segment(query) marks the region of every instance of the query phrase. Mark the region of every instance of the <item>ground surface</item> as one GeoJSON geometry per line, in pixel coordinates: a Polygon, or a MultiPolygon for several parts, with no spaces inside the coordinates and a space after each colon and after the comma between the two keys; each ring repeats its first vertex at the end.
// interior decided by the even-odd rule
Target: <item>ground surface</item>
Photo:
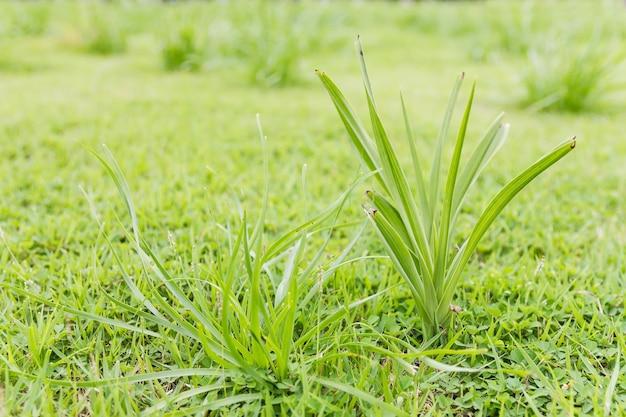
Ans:
{"type": "MultiPolygon", "coordinates": [[[[626,282],[626,154],[624,74],[626,11],[618,2],[357,3],[280,5],[184,4],[30,4],[0,3],[0,313],[0,415],[127,415],[143,410],[147,413],[250,415],[391,415],[625,415],[626,407],[624,286],[626,282]],[[435,369],[419,359],[422,340],[409,291],[385,258],[360,259],[335,270],[314,297],[296,308],[293,340],[302,340],[288,354],[289,369],[278,379],[270,369],[260,381],[239,368],[137,381],[118,378],[186,368],[216,369],[201,342],[142,320],[108,298],[113,297],[141,310],[123,279],[123,269],[139,283],[147,274],[122,229],[130,224],[114,183],[88,149],[106,144],[127,176],[144,237],[175,279],[193,276],[209,304],[193,299],[218,316],[223,311],[212,281],[218,245],[228,253],[226,226],[238,231],[242,206],[253,223],[261,211],[263,196],[263,157],[255,117],[259,113],[268,142],[270,190],[265,225],[266,240],[274,239],[329,205],[355,180],[360,168],[331,103],[313,71],[327,71],[362,115],[366,109],[353,41],[357,33],[362,36],[377,101],[394,144],[408,156],[398,92],[401,87],[410,110],[420,150],[430,156],[454,78],[462,71],[478,85],[468,138],[470,145],[501,110],[512,127],[509,139],[473,191],[457,236],[461,242],[479,211],[502,184],[550,148],[576,134],[578,148],[513,201],[485,237],[460,283],[455,303],[461,307],[445,347],[428,355],[444,365],[480,369],[476,374],[435,369]],[[578,91],[569,110],[547,106],[579,72],[588,71],[575,85],[607,90],[596,95],[578,91]],[[72,308],[158,332],[158,337],[88,320],[72,308]],[[389,291],[355,307],[324,326],[312,327],[337,309],[391,287],[389,291]],[[185,51],[185,38],[195,44],[176,65],[176,49],[185,51]],[[302,191],[302,166],[306,164],[306,200],[302,191]],[[614,71],[594,79],[597,67],[614,71]],[[527,86],[534,81],[544,86],[535,93],[527,86]],[[472,354],[449,353],[468,348],[472,354]],[[118,381],[99,385],[100,378],[118,381]],[[313,327],[315,336],[301,336],[313,327]]],[[[359,184],[343,207],[339,222],[353,224],[335,231],[319,264],[320,272],[343,250],[365,219],[360,206],[369,183],[359,184]]],[[[385,255],[373,232],[368,227],[348,256],[385,255]]],[[[246,280],[237,294],[246,308],[246,280]]],[[[309,243],[314,251],[323,241],[316,234],[309,243]]],[[[467,82],[460,95],[463,102],[470,88],[467,82]]],[[[183,318],[184,308],[170,300],[183,318]]]]}

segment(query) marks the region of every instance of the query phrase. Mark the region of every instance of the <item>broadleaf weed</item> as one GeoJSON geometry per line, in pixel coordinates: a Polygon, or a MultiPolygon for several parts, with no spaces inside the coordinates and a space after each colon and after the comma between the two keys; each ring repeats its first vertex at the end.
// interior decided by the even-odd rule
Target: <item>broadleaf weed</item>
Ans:
{"type": "Polygon", "coordinates": [[[454,251],[452,241],[457,216],[470,189],[488,162],[502,145],[507,135],[509,126],[500,122],[501,115],[492,123],[461,170],[461,157],[474,94],[473,86],[465,110],[455,144],[449,168],[443,169],[443,153],[453,112],[463,78],[462,73],[456,81],[446,112],[436,147],[428,184],[422,174],[422,167],[408,119],[406,108],[402,101],[408,137],[410,142],[413,167],[412,176],[405,172],[381,122],[368,77],[361,43],[359,38],[356,42],[373,134],[373,139],[354,113],[341,91],[324,72],[317,71],[318,76],[329,94],[344,125],[351,143],[365,168],[372,172],[382,190],[382,195],[372,190],[366,193],[370,202],[365,211],[397,270],[407,283],[415,301],[425,340],[439,336],[449,325],[452,317],[451,302],[462,273],[483,235],[505,207],[526,185],[573,149],[575,145],[575,139],[566,141],[541,158],[508,183],[487,205],[463,244],[454,251]],[[412,183],[418,187],[416,195],[412,183]]]}

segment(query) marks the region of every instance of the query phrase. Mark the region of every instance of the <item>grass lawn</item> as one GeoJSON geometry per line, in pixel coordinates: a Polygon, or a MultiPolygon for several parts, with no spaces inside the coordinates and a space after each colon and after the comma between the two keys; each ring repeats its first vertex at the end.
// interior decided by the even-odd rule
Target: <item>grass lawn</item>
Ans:
{"type": "MultiPolygon", "coordinates": [[[[0,410],[0,415],[434,415],[468,416],[521,415],[626,415],[626,318],[624,304],[626,280],[626,132],[626,8],[622,2],[560,1],[266,3],[190,2],[164,3],[0,2],[0,410]],[[478,81],[466,141],[472,147],[500,111],[511,128],[508,140],[471,191],[452,240],[460,247],[487,202],[505,183],[554,146],[575,135],[577,148],[516,197],[487,232],[462,275],[453,302],[459,309],[442,336],[424,339],[414,300],[363,212],[364,192],[378,185],[365,177],[334,107],[313,70],[329,73],[364,121],[368,112],[353,42],[358,33],[362,38],[377,106],[402,164],[411,165],[399,95],[402,89],[422,161],[430,161],[453,82],[462,70],[466,75],[459,102],[467,100],[472,80],[478,81]],[[89,150],[105,159],[104,166],[89,150]]],[[[453,115],[451,137],[461,123],[461,102],[453,115]]]]}

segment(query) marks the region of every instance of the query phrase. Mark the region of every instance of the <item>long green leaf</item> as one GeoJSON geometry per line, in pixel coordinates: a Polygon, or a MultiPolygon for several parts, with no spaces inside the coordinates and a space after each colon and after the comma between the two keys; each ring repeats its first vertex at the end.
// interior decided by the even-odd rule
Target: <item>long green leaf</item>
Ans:
{"type": "MultiPolygon", "coordinates": [[[[145,416],[153,416],[158,411],[160,412],[170,405],[179,403],[186,399],[191,398],[213,391],[222,390],[230,388],[232,384],[220,380],[219,382],[190,389],[183,391],[172,397],[168,396],[160,400],[147,409],[144,409],[140,415],[145,416]]],[[[191,415],[188,408],[185,408],[186,415],[191,415]]]]}
{"type": "Polygon", "coordinates": [[[434,318],[431,313],[436,311],[437,300],[427,295],[434,293],[434,288],[424,286],[429,285],[429,280],[424,280],[418,271],[416,265],[416,261],[400,237],[395,229],[381,213],[370,209],[367,213],[373,224],[390,258],[402,276],[409,285],[409,287],[416,301],[416,305],[421,317],[428,319],[428,322],[432,322],[434,318]]]}
{"type": "MultiPolygon", "coordinates": [[[[452,210],[453,198],[460,162],[461,155],[465,138],[475,91],[475,84],[474,82],[469,96],[459,130],[448,174],[444,193],[437,246],[437,250],[435,258],[434,281],[435,291],[434,296],[438,297],[444,284],[445,273],[448,263],[450,224],[452,210]]],[[[447,316],[451,313],[447,310],[444,314],[447,316]]]]}
{"type": "Polygon", "coordinates": [[[459,175],[455,188],[452,206],[452,212],[451,229],[454,227],[458,214],[471,186],[473,185],[484,168],[494,155],[501,147],[504,143],[507,137],[509,129],[509,124],[501,124],[502,112],[494,121],[489,128],[468,160],[465,166],[459,175]]]}
{"type": "MultiPolygon", "coordinates": [[[[54,386],[81,388],[89,388],[128,384],[172,378],[177,379],[183,377],[198,377],[202,376],[219,377],[227,376],[232,377],[238,375],[230,371],[219,368],[193,368],[189,369],[175,369],[162,371],[143,373],[124,377],[105,379],[99,379],[90,381],[58,380],[47,378],[44,379],[45,383],[54,386]]],[[[11,369],[10,372],[24,377],[31,380],[40,380],[41,376],[21,372],[11,369]]]]}
{"type": "Polygon", "coordinates": [[[355,397],[365,402],[388,412],[396,416],[410,417],[411,415],[382,400],[368,393],[350,385],[320,377],[313,377],[313,380],[319,384],[329,388],[337,389],[355,397]]]}
{"type": "Polygon", "coordinates": [[[368,93],[368,102],[374,135],[383,170],[381,174],[394,201],[398,203],[396,207],[405,225],[413,246],[420,249],[418,253],[420,262],[423,267],[423,272],[428,280],[432,274],[433,260],[422,218],[419,213],[406,177],[395,152],[389,140],[378,114],[375,109],[371,98],[368,93]]]}
{"type": "MultiPolygon", "coordinates": [[[[439,134],[436,145],[435,153],[431,169],[429,185],[430,189],[430,199],[429,199],[431,210],[430,217],[432,220],[437,219],[437,209],[439,201],[439,192],[444,145],[447,138],[449,128],[452,116],[459,93],[462,82],[464,78],[464,73],[461,73],[457,78],[448,102],[444,118],[439,134]]],[[[428,233],[429,238],[434,237],[436,232],[436,223],[433,221],[432,226],[428,233]]]]}
{"type": "Polygon", "coordinates": [[[307,234],[303,232],[300,240],[291,249],[283,271],[283,276],[281,281],[275,291],[274,307],[277,308],[286,296],[291,286],[291,281],[297,281],[297,272],[298,262],[302,256],[306,243],[307,234]]]}
{"type": "Polygon", "coordinates": [[[428,199],[427,191],[419,156],[417,150],[416,143],[410,123],[406,106],[403,96],[401,92],[400,97],[407,136],[410,147],[411,154],[413,165],[414,176],[415,176],[419,202],[420,206],[420,213],[423,219],[423,223],[426,225],[430,225],[432,221],[430,217],[431,208],[428,199]]]}
{"type": "Polygon", "coordinates": [[[299,296],[298,287],[298,283],[296,279],[292,279],[285,300],[283,308],[285,312],[283,319],[279,321],[280,329],[279,333],[281,336],[280,345],[280,349],[277,356],[277,363],[279,378],[286,378],[289,370],[288,365],[289,359],[293,346],[293,336],[294,332],[296,315],[298,310],[298,302],[299,296]]]}
{"type": "Polygon", "coordinates": [[[607,386],[605,395],[604,400],[604,415],[608,417],[611,413],[613,397],[617,384],[620,373],[620,357],[621,353],[618,347],[618,349],[614,369],[608,385],[607,386]]]}
{"type": "MultiPolygon", "coordinates": [[[[348,134],[351,144],[356,151],[363,166],[367,167],[370,172],[378,171],[380,167],[380,161],[372,141],[362,124],[357,117],[343,94],[339,89],[326,74],[320,71],[315,71],[329,94],[344,125],[348,134]]],[[[387,192],[379,173],[375,174],[387,192]]]]}
{"type": "Polygon", "coordinates": [[[267,137],[264,135],[259,114],[257,114],[256,117],[261,144],[263,156],[264,186],[264,192],[260,212],[252,234],[250,238],[250,246],[258,253],[260,253],[263,244],[262,240],[263,230],[265,226],[265,215],[266,215],[269,198],[270,181],[269,170],[269,160],[267,148],[267,137]]]}
{"type": "MultiPolygon", "coordinates": [[[[412,252],[421,250],[419,247],[414,248],[407,227],[398,211],[392,203],[388,201],[385,197],[374,191],[367,191],[366,195],[372,203],[376,210],[382,214],[392,226],[404,243],[407,249],[412,252]]],[[[423,255],[419,256],[415,253],[412,254],[417,258],[423,258],[423,255]]],[[[421,265],[416,265],[419,271],[421,269],[421,265]]]]}
{"type": "Polygon", "coordinates": [[[508,183],[490,202],[479,218],[470,235],[457,254],[452,263],[447,276],[442,298],[438,309],[441,313],[448,308],[462,271],[482,237],[493,222],[510,201],[535,178],[574,149],[577,141],[573,138],[564,142],[536,162],[508,183]]]}
{"type": "Polygon", "coordinates": [[[359,62],[365,89],[366,91],[366,95],[371,98],[373,107],[376,108],[373,92],[369,78],[364,58],[364,52],[360,37],[360,34],[355,41],[355,45],[359,62]]]}
{"type": "Polygon", "coordinates": [[[139,245],[139,231],[138,222],[130,188],[122,171],[109,149],[103,144],[102,146],[105,153],[109,159],[110,163],[108,162],[93,150],[89,148],[87,148],[103,165],[116,185],[126,207],[127,211],[131,218],[132,226],[135,240],[139,245]]]}

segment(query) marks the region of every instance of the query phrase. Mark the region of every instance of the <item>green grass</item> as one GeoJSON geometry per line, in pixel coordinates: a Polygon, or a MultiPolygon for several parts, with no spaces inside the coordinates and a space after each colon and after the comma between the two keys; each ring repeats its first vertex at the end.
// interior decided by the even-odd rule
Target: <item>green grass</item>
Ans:
{"type": "Polygon", "coordinates": [[[365,210],[396,268],[411,289],[425,339],[437,338],[447,332],[453,312],[458,308],[451,303],[461,275],[484,234],[513,198],[539,175],[575,148],[575,139],[568,140],[555,148],[510,181],[493,197],[479,217],[465,241],[452,247],[450,238],[455,232],[456,221],[470,189],[477,181],[482,171],[504,143],[510,126],[501,122],[502,114],[493,121],[462,169],[460,163],[475,92],[475,83],[472,87],[454,147],[449,169],[442,167],[445,146],[452,116],[464,75],[460,74],[454,86],[437,142],[429,180],[424,179],[420,153],[417,149],[407,109],[401,97],[402,109],[405,120],[407,137],[411,151],[413,169],[409,174],[403,169],[381,121],[366,68],[363,49],[359,38],[356,43],[367,99],[373,134],[373,140],[356,116],[342,92],[324,72],[317,72],[329,94],[345,127],[351,142],[364,168],[374,174],[383,194],[370,190],[365,193],[372,204],[365,210]],[[416,193],[411,190],[411,182],[415,183],[416,193]]]}
{"type": "Polygon", "coordinates": [[[624,90],[625,86],[614,81],[616,74],[623,70],[626,57],[613,43],[619,41],[615,39],[604,39],[599,35],[593,35],[586,46],[580,46],[572,37],[546,36],[542,44],[530,49],[529,54],[531,65],[524,76],[523,81],[527,94],[525,102],[532,110],[550,110],[576,112],[602,110],[603,99],[610,94],[624,90]]]}
{"type": "MultiPolygon", "coordinates": [[[[296,80],[277,90],[251,83],[247,63],[226,41],[208,45],[208,63],[197,73],[163,71],[161,47],[173,27],[158,22],[203,25],[210,36],[233,21],[240,28],[249,16],[222,3],[103,4],[127,35],[125,52],[105,56],[88,53],[81,42],[83,8],[80,4],[56,3],[42,13],[42,31],[0,31],[0,147],[3,157],[0,172],[0,415],[112,415],[147,414],[194,415],[209,410],[211,415],[403,415],[625,415],[626,409],[624,362],[626,322],[624,302],[626,228],[623,117],[626,95],[619,89],[576,114],[531,112],[519,105],[527,95],[520,80],[531,64],[526,52],[533,39],[496,40],[506,21],[522,25],[527,2],[468,2],[335,4],[328,10],[309,2],[297,5],[309,14],[326,16],[306,48],[292,50],[296,80]],[[367,113],[351,42],[358,33],[363,37],[379,113],[402,166],[412,166],[398,90],[402,88],[418,150],[431,156],[453,79],[461,71],[478,84],[465,146],[476,147],[483,130],[502,109],[511,128],[509,139],[478,180],[459,215],[452,241],[461,244],[495,192],[554,143],[576,134],[578,149],[534,182],[504,210],[477,247],[454,295],[460,311],[453,316],[446,344],[437,351],[423,345],[412,292],[395,271],[374,231],[364,226],[363,193],[375,186],[373,178],[354,183],[361,168],[314,69],[327,70],[363,118],[367,113]],[[183,331],[150,321],[148,299],[169,322],[197,323],[196,313],[183,307],[188,298],[209,321],[219,316],[219,295],[234,289],[229,317],[251,317],[253,310],[273,307],[278,281],[287,274],[291,254],[303,257],[294,270],[300,277],[311,264],[315,269],[302,283],[292,327],[291,346],[272,346],[266,356],[257,337],[271,347],[272,321],[265,318],[254,326],[220,325],[245,360],[236,366],[221,363],[202,325],[183,331]],[[333,203],[352,186],[340,212],[306,239],[307,251],[292,251],[260,274],[248,250],[235,250],[238,236],[254,235],[254,222],[262,218],[264,249],[333,203]],[[125,203],[103,165],[84,147],[100,150],[103,142],[115,156],[132,194],[138,232],[169,278],[162,283],[138,250],[125,203]],[[231,261],[238,285],[219,287],[217,260],[231,261]],[[252,276],[259,284],[261,304],[242,285],[252,276]],[[260,142],[255,114],[260,112],[267,143],[260,142]],[[352,242],[345,266],[331,268],[352,242]],[[178,285],[183,293],[173,294],[166,285],[178,285]],[[340,310],[341,318],[320,324],[340,310]]],[[[529,26],[545,21],[564,26],[573,22],[590,34],[602,17],[604,37],[623,31],[621,2],[603,4],[601,14],[592,2],[533,2],[529,26]]],[[[39,3],[0,3],[1,22],[18,10],[43,8],[39,3]]],[[[585,35],[570,40],[584,51],[585,35]]],[[[615,83],[624,83],[623,73],[615,72],[615,83]]],[[[453,117],[451,129],[457,130],[461,118],[453,117]]],[[[469,90],[461,89],[460,101],[466,101],[469,90]]],[[[618,43],[610,53],[625,53],[618,43]]]]}
{"type": "Polygon", "coordinates": [[[176,28],[165,42],[161,48],[161,54],[164,68],[168,71],[173,71],[184,70],[193,72],[198,70],[202,67],[204,59],[202,48],[199,44],[198,38],[193,27],[187,26],[183,26],[179,28],[176,28]]]}

